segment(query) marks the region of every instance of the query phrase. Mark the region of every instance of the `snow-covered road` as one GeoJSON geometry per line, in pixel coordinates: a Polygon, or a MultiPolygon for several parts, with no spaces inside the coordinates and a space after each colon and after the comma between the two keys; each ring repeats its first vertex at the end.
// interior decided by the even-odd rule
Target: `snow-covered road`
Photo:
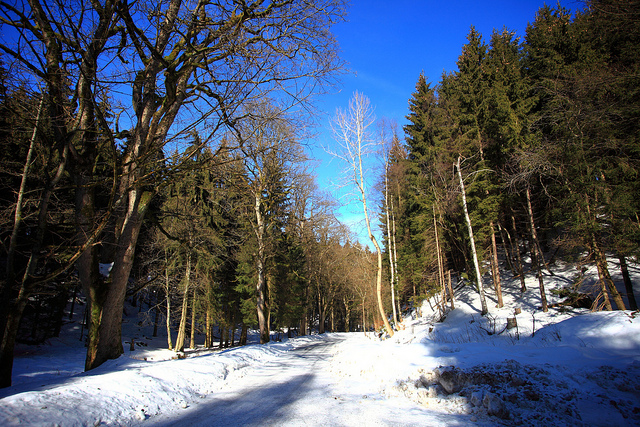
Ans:
{"type": "Polygon", "coordinates": [[[333,335],[323,341],[313,342],[294,349],[273,360],[245,371],[243,376],[228,382],[222,390],[207,395],[199,402],[183,409],[179,409],[139,423],[146,425],[152,424],[161,426],[178,425],[202,426],[273,425],[308,426],[349,425],[414,425],[418,424],[439,425],[467,424],[461,419],[457,421],[455,415],[436,414],[401,400],[384,398],[371,389],[371,384],[367,382],[359,384],[357,380],[341,377],[335,373],[335,367],[331,366],[332,357],[339,343],[344,340],[345,336],[333,335]]]}
{"type": "MultiPolygon", "coordinates": [[[[430,302],[421,306],[422,316],[407,317],[393,338],[383,340],[360,333],[333,333],[302,336],[264,345],[254,344],[221,350],[200,347],[180,355],[166,349],[166,337],[153,337],[141,320],[128,318],[123,325],[125,344],[133,337],[137,345],[133,350],[125,346],[125,354],[89,372],[83,372],[85,348],[79,339],[80,323],[70,321],[59,338],[53,338],[39,346],[19,345],[14,365],[13,386],[0,391],[0,426],[167,426],[178,425],[225,426],[283,425],[288,426],[472,425],[477,426],[511,425],[640,426],[640,313],[631,311],[593,312],[563,308],[540,312],[536,278],[530,277],[524,296],[514,278],[504,289],[505,307],[498,309],[492,299],[491,316],[478,316],[478,293],[470,286],[456,292],[456,307],[443,322],[433,322],[438,315],[430,302]],[[518,326],[515,333],[488,333],[492,325],[504,325],[511,316],[516,316],[518,326]],[[513,307],[521,308],[521,314],[514,315],[513,307]]],[[[562,289],[573,275],[570,265],[563,270],[557,266],[552,289],[562,289]]],[[[634,280],[640,284],[640,268],[634,267],[634,280]]],[[[549,302],[556,303],[560,298],[551,292],[549,302]]]]}

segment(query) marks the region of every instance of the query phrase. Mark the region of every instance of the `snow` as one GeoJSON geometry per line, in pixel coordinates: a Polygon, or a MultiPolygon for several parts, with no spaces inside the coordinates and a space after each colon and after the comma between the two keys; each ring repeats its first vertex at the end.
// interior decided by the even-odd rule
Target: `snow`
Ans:
{"type": "MultiPolygon", "coordinates": [[[[447,313],[443,322],[427,302],[403,322],[402,327],[392,338],[382,340],[372,333],[336,333],[301,337],[263,345],[254,344],[222,351],[203,350],[188,351],[183,359],[165,348],[166,338],[150,338],[149,329],[131,306],[123,330],[126,354],[84,374],[84,352],[77,320],[67,323],[65,333],[41,346],[17,345],[12,388],[0,389],[0,425],[82,426],[87,425],[330,425],[640,425],[640,313],[631,311],[593,312],[583,309],[550,308],[547,314],[538,309],[540,302],[536,278],[527,278],[527,291],[521,296],[517,279],[503,277],[505,307],[498,309],[491,288],[487,293],[490,316],[480,317],[478,295],[470,285],[456,291],[456,309],[447,313]],[[505,329],[507,318],[517,318],[517,328],[505,329]],[[128,351],[131,337],[137,343],[134,351],[128,351]]],[[[555,276],[544,275],[550,305],[563,300],[549,291],[570,284],[576,271],[567,265],[552,266],[555,276]]],[[[638,283],[638,267],[632,267],[633,280],[638,283]]]]}

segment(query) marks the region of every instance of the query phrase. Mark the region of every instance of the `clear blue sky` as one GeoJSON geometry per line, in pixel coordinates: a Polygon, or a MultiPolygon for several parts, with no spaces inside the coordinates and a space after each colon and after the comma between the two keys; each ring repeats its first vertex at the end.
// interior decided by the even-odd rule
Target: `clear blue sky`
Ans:
{"type": "MultiPolygon", "coordinates": [[[[321,148],[335,146],[329,127],[329,118],[334,116],[337,107],[346,108],[353,92],[357,90],[367,95],[375,107],[376,117],[394,120],[401,126],[407,123],[405,117],[408,113],[408,101],[415,89],[415,84],[422,71],[432,84],[439,83],[442,73],[456,70],[456,62],[472,24],[482,35],[487,44],[494,28],[500,30],[504,27],[516,31],[517,35],[523,37],[528,23],[534,21],[537,10],[545,4],[544,0],[372,0],[352,0],[346,22],[335,26],[333,31],[339,42],[342,52],[342,57],[350,66],[350,73],[343,77],[341,86],[336,93],[320,98],[319,108],[327,114],[321,124],[320,135],[311,154],[322,162],[317,171],[320,187],[330,189],[330,180],[337,181],[340,164],[337,159],[331,159],[321,148]]],[[[352,221],[362,208],[354,207],[341,209],[343,221],[352,221]]],[[[563,1],[563,6],[573,9],[579,7],[579,2],[563,1]]]]}

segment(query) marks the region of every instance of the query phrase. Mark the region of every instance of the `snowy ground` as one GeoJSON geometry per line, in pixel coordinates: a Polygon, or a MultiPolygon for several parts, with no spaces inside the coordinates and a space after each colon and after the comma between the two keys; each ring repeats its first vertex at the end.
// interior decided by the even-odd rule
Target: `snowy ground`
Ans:
{"type": "MultiPolygon", "coordinates": [[[[434,321],[438,317],[425,302],[421,315],[404,320],[404,329],[385,341],[359,333],[303,337],[266,345],[252,345],[219,352],[201,351],[189,353],[186,359],[173,359],[176,353],[160,349],[167,344],[163,339],[149,339],[148,331],[131,319],[124,327],[125,342],[133,337],[142,345],[118,359],[106,363],[90,373],[83,373],[84,355],[77,324],[70,323],[66,334],[39,347],[18,346],[12,388],[0,389],[0,426],[26,425],[176,425],[378,425],[640,425],[640,313],[627,311],[591,313],[587,310],[550,309],[546,314],[537,309],[539,298],[536,279],[527,280],[528,291],[522,296],[516,281],[504,280],[505,307],[497,310],[492,291],[488,290],[490,316],[480,317],[477,294],[469,285],[456,292],[456,310],[449,312],[443,322],[434,321]],[[504,330],[507,317],[517,317],[517,328],[504,330]],[[522,312],[514,316],[514,308],[520,308],[522,312]]],[[[570,267],[554,266],[555,276],[544,276],[548,292],[572,282],[576,270],[570,267]]],[[[637,284],[640,271],[635,264],[631,271],[637,284]]],[[[562,300],[548,293],[550,305],[562,300]]]]}

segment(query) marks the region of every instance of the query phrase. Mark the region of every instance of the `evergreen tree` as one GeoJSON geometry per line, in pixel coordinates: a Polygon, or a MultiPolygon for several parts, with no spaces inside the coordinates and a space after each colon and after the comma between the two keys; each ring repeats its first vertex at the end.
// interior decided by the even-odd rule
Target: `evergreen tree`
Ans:
{"type": "Polygon", "coordinates": [[[406,135],[407,154],[405,174],[407,184],[402,191],[403,207],[398,219],[399,257],[399,275],[405,283],[405,287],[409,287],[413,296],[424,295],[436,288],[433,278],[437,258],[434,252],[425,250],[434,240],[432,216],[436,193],[440,190],[436,187],[440,172],[438,162],[444,148],[444,144],[441,138],[441,117],[435,90],[428,82],[422,73],[416,85],[416,90],[409,102],[408,124],[403,128],[406,135]]]}
{"type": "Polygon", "coordinates": [[[611,279],[605,256],[606,250],[614,250],[616,237],[622,235],[623,223],[632,223],[634,203],[617,191],[633,193],[637,187],[637,144],[634,139],[634,120],[630,119],[637,107],[637,99],[626,97],[636,90],[637,77],[628,67],[636,60],[624,52],[639,39],[637,32],[619,33],[616,28],[627,19],[633,19],[626,4],[592,2],[590,7],[570,21],[566,12],[543,10],[528,32],[529,52],[532,73],[541,81],[541,100],[539,106],[539,123],[552,149],[547,149],[548,161],[554,165],[557,177],[552,187],[558,200],[557,219],[566,229],[565,247],[582,246],[588,249],[599,271],[601,302],[605,308],[612,309],[611,298],[617,308],[624,308],[624,303],[611,279]],[[561,28],[564,41],[554,41],[559,31],[544,31],[555,26],[561,28]],[[543,59],[555,66],[547,72],[539,66],[543,59]],[[551,51],[538,49],[541,44],[553,47],[551,51]],[[610,6],[618,13],[602,12],[610,6]]]}

